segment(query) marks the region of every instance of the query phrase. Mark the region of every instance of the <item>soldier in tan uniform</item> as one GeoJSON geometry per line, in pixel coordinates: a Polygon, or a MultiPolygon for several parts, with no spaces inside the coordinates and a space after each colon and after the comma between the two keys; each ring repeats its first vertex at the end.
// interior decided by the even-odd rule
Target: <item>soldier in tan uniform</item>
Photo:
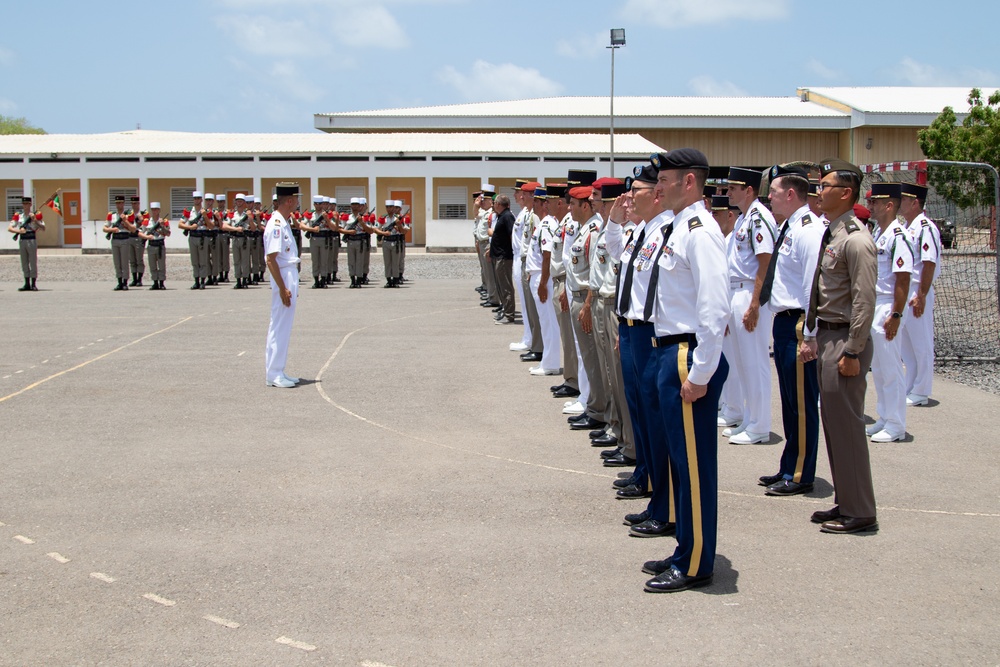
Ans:
{"type": "Polygon", "coordinates": [[[830,510],[813,512],[812,521],[820,524],[824,533],[850,533],[877,530],[876,508],[865,425],[863,420],[866,379],[873,355],[870,332],[875,310],[877,266],[876,248],[868,230],[852,213],[859,198],[862,175],[857,166],[838,159],[827,159],[820,163],[819,205],[830,222],[820,245],[820,257],[813,283],[806,326],[815,336],[806,337],[800,347],[800,355],[804,363],[817,358],[822,422],[838,505],[830,510]]]}

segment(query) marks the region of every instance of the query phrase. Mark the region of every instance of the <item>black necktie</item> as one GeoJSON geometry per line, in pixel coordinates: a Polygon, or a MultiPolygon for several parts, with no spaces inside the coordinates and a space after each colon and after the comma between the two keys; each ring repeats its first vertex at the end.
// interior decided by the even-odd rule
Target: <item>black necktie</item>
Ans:
{"type": "Polygon", "coordinates": [[[663,229],[663,238],[659,249],[653,261],[648,288],[647,289],[646,301],[644,305],[644,321],[650,321],[652,315],[656,297],[656,290],[659,271],[658,260],[663,253],[673,229],[673,222],[666,225],[663,229]]]}
{"type": "Polygon", "coordinates": [[[769,262],[762,286],[759,298],[759,302],[761,306],[765,305],[769,300],[771,295],[776,267],[780,248],[787,233],[789,228],[788,220],[786,220],[777,239],[774,250],[769,262]]]}
{"type": "Polygon", "coordinates": [[[814,331],[816,325],[819,290],[819,281],[824,253],[831,240],[831,231],[828,226],[822,238],[817,265],[814,276],[811,290],[809,308],[806,325],[810,331],[814,331]]]}
{"type": "Polygon", "coordinates": [[[618,314],[622,316],[627,312],[630,304],[632,281],[633,283],[634,266],[637,256],[645,237],[646,231],[645,225],[633,247],[633,251],[626,269],[624,277],[620,284],[618,314]]]}

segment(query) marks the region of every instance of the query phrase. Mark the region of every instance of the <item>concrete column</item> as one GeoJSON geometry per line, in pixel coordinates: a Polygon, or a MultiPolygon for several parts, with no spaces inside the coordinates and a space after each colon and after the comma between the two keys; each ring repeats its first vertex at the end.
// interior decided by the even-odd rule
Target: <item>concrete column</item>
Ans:
{"type": "Polygon", "coordinates": [[[204,176],[197,176],[196,181],[195,190],[200,191],[204,196],[205,190],[205,184],[204,186],[205,181],[204,176]]]}
{"type": "MultiPolygon", "coordinates": [[[[434,207],[434,179],[430,176],[425,176],[425,194],[424,231],[424,243],[426,248],[428,236],[431,226],[435,224],[437,212],[434,207]]],[[[416,240],[414,234],[414,244],[416,240]]],[[[412,217],[415,219],[415,213],[412,217]]]]}
{"type": "Polygon", "coordinates": [[[36,196],[46,196],[48,195],[36,195],[33,191],[33,179],[27,178],[23,179],[22,196],[28,196],[32,198],[32,202],[33,206],[37,206],[40,202],[35,202],[36,196]]]}
{"type": "Polygon", "coordinates": [[[368,179],[367,198],[368,202],[367,209],[369,210],[373,208],[373,206],[377,204],[376,198],[377,194],[377,179],[374,175],[369,175],[368,179]]]}
{"type": "MultiPolygon", "coordinates": [[[[318,176],[312,176],[310,179],[310,197],[314,196],[319,195],[319,180],[318,176]]],[[[312,208],[311,200],[308,206],[303,206],[306,208],[312,208]]]]}
{"type": "Polygon", "coordinates": [[[253,194],[258,197],[261,197],[262,203],[262,207],[270,205],[269,201],[265,204],[261,190],[262,186],[262,179],[258,174],[253,177],[253,194]]]}
{"type": "Polygon", "coordinates": [[[80,195],[81,221],[83,222],[94,219],[90,214],[89,189],[89,179],[84,177],[80,179],[80,195]]]}
{"type": "MultiPolygon", "coordinates": [[[[140,210],[144,209],[148,210],[150,201],[149,198],[149,186],[147,177],[140,177],[139,184],[140,210]]],[[[169,211],[169,202],[166,207],[169,211]]]]}

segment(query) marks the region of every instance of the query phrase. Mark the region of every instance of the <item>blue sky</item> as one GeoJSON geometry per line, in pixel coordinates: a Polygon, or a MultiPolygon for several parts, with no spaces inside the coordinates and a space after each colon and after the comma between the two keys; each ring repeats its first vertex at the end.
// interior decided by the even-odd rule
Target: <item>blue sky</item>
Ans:
{"type": "Polygon", "coordinates": [[[616,54],[616,95],[793,95],[797,86],[1000,86],[1000,65],[994,33],[1000,22],[1000,3],[917,0],[905,2],[805,2],[801,0],[631,0],[558,2],[441,0],[178,0],[163,2],[3,1],[8,38],[0,44],[0,114],[25,117],[52,133],[109,132],[135,128],[208,132],[311,132],[312,113],[445,104],[562,95],[608,95],[610,82],[609,28],[626,28],[627,45],[616,54]]]}

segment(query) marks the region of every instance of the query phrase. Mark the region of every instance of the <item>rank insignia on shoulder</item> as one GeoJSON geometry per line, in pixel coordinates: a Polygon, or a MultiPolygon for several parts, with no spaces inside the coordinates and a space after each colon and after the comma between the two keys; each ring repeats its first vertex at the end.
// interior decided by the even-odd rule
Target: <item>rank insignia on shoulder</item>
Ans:
{"type": "Polygon", "coordinates": [[[853,233],[858,231],[859,229],[857,222],[853,221],[846,224],[845,228],[848,233],[853,233]]]}
{"type": "Polygon", "coordinates": [[[801,220],[801,224],[804,226],[809,224],[813,222],[813,219],[808,215],[804,215],[801,220]]]}
{"type": "Polygon", "coordinates": [[[703,227],[703,225],[698,217],[692,217],[688,222],[689,232],[694,230],[703,227]]]}

